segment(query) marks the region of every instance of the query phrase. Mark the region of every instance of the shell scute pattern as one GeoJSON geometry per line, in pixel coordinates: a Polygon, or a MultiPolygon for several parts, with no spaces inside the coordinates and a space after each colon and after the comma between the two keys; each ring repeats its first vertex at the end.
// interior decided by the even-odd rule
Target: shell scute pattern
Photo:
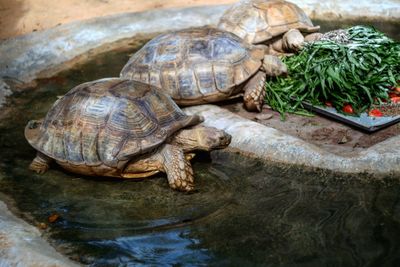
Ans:
{"type": "Polygon", "coordinates": [[[91,166],[95,166],[100,164],[101,160],[102,160],[100,154],[99,156],[98,148],[99,136],[100,135],[97,134],[93,135],[81,135],[81,146],[83,158],[82,162],[83,161],[86,165],[91,166]]]}
{"type": "MultiPolygon", "coordinates": [[[[158,45],[156,46],[157,56],[153,56],[153,60],[151,63],[157,64],[177,62],[181,62],[182,58],[180,54],[180,49],[182,40],[178,39],[174,40],[166,40],[164,41],[162,46],[158,45]]],[[[156,45],[155,43],[154,46],[156,45]]]]}
{"type": "Polygon", "coordinates": [[[211,65],[204,63],[202,64],[196,64],[194,67],[194,72],[196,76],[196,79],[198,83],[198,88],[202,95],[206,96],[210,94],[213,94],[216,90],[215,84],[214,82],[213,75],[209,74],[212,73],[212,65],[211,65]]]}
{"type": "Polygon", "coordinates": [[[217,61],[221,60],[221,62],[226,61],[233,64],[237,63],[243,60],[246,56],[247,52],[245,48],[240,45],[241,43],[236,40],[234,40],[227,38],[219,38],[212,41],[212,54],[211,58],[217,61]]]}
{"type": "Polygon", "coordinates": [[[179,129],[186,126],[186,121],[188,117],[183,111],[181,111],[174,101],[172,101],[170,97],[165,94],[149,94],[146,101],[146,105],[157,120],[157,125],[160,125],[162,129],[169,133],[174,132],[179,129]]]}
{"type": "Polygon", "coordinates": [[[121,77],[146,82],[141,76],[146,75],[151,77],[149,83],[161,88],[181,105],[186,100],[199,101],[216,96],[221,99],[225,99],[233,93],[234,87],[245,81],[261,67],[261,59],[254,56],[254,47],[246,43],[238,37],[231,33],[211,28],[203,27],[187,29],[161,35],[150,41],[130,59],[121,72],[121,77]],[[149,53],[155,58],[151,64],[146,58],[149,53]],[[233,76],[236,72],[241,72],[238,77],[233,76]],[[154,46],[159,47],[154,50],[154,46]]]}
{"type": "Polygon", "coordinates": [[[217,27],[234,33],[248,42],[255,44],[265,42],[286,32],[291,29],[297,29],[306,32],[315,32],[320,28],[314,27],[308,16],[296,5],[287,1],[277,0],[248,0],[246,1],[241,1],[233,6],[225,12],[220,21],[217,27]]]}
{"type": "Polygon", "coordinates": [[[233,74],[232,68],[227,68],[226,64],[215,64],[213,65],[213,69],[215,80],[215,84],[217,88],[218,91],[228,94],[230,90],[235,84],[235,80],[233,74]]]}
{"type": "Polygon", "coordinates": [[[143,54],[142,59],[145,63],[149,64],[154,62],[155,54],[156,56],[156,51],[157,47],[153,45],[154,46],[149,46],[146,52],[144,53],[143,54]]]}
{"type": "Polygon", "coordinates": [[[89,166],[95,166],[103,164],[115,168],[121,161],[125,161],[136,155],[147,152],[163,143],[167,137],[179,129],[188,125],[190,118],[182,112],[169,97],[150,86],[139,82],[116,79],[107,79],[84,84],[76,87],[56,102],[50,110],[36,133],[28,140],[33,147],[57,161],[75,165],[85,164],[89,166]]]}
{"type": "MultiPolygon", "coordinates": [[[[167,65],[166,66],[162,66],[160,70],[160,77],[159,79],[161,86],[166,92],[167,93],[175,98],[179,99],[180,97],[178,82],[177,77],[177,71],[175,67],[171,67],[167,65]]],[[[134,76],[132,79],[136,80],[135,79],[134,76]]]]}
{"type": "Polygon", "coordinates": [[[177,91],[176,94],[179,94],[179,97],[182,98],[188,99],[192,98],[196,98],[196,95],[193,93],[196,92],[197,83],[197,79],[196,78],[195,73],[187,69],[181,69],[179,73],[178,72],[177,80],[179,84],[178,88],[181,89],[177,91]]]}
{"type": "Polygon", "coordinates": [[[190,62],[194,62],[206,60],[212,60],[212,45],[208,40],[200,39],[194,39],[190,41],[187,42],[191,42],[190,43],[188,47],[188,51],[186,56],[187,58],[190,62]]]}

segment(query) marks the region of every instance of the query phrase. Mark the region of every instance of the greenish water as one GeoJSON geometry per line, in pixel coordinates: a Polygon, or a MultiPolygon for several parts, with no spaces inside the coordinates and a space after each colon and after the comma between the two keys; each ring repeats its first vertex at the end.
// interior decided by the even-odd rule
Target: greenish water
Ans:
{"type": "Polygon", "coordinates": [[[150,179],[139,181],[83,177],[65,172],[56,166],[44,175],[37,175],[26,169],[36,153],[24,140],[23,129],[28,120],[42,118],[55,100],[75,85],[102,77],[117,76],[128,57],[136,48],[131,48],[99,55],[86,63],[50,79],[40,80],[35,88],[15,93],[8,108],[4,110],[0,124],[0,191],[12,201],[22,217],[34,224],[45,222],[50,215],[56,213],[61,217],[54,223],[50,223],[44,234],[55,248],[74,260],[94,266],[206,266],[400,266],[400,186],[395,177],[387,177],[386,182],[365,182],[362,175],[355,177],[339,175],[332,173],[266,164],[232,154],[217,151],[210,156],[204,153],[193,160],[197,190],[193,195],[172,191],[168,186],[165,176],[160,175],[150,179]]]}

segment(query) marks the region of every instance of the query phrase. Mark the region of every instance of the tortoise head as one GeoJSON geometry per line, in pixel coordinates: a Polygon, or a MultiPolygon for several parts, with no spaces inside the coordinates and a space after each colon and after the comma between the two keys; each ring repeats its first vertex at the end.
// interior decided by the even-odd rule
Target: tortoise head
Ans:
{"type": "Polygon", "coordinates": [[[170,143],[178,145],[183,148],[184,152],[192,151],[196,150],[209,151],[216,149],[221,149],[226,147],[230,144],[231,140],[231,135],[222,130],[212,127],[208,127],[200,125],[182,130],[172,137],[170,143]]]}

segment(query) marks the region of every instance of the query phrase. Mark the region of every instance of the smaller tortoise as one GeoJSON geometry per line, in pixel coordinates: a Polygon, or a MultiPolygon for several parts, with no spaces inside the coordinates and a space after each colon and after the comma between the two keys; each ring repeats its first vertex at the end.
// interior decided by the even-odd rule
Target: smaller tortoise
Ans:
{"type": "Polygon", "coordinates": [[[194,187],[193,171],[189,160],[194,156],[193,151],[198,150],[209,151],[213,149],[224,148],[230,143],[231,137],[223,131],[211,127],[197,126],[187,128],[201,122],[202,118],[196,115],[188,116],[174,103],[170,97],[149,85],[134,81],[111,78],[84,83],[74,88],[61,98],[57,100],[42,121],[30,121],[24,130],[27,141],[37,150],[37,155],[30,165],[30,169],[42,174],[49,168],[49,164],[54,160],[66,170],[76,173],[93,176],[105,176],[125,178],[144,178],[159,172],[165,172],[171,188],[183,191],[191,191],[194,187]]]}
{"type": "Polygon", "coordinates": [[[281,75],[287,72],[287,68],[277,57],[269,55],[265,56],[263,47],[258,47],[247,43],[232,33],[209,27],[200,27],[181,30],[160,35],[150,41],[131,57],[120,73],[120,77],[148,83],[160,88],[170,95],[178,105],[184,106],[211,103],[235,97],[244,91],[244,104],[249,111],[260,111],[264,103],[266,74],[273,76],[281,75]]]}
{"type": "Polygon", "coordinates": [[[219,20],[218,28],[231,32],[242,38],[247,42],[253,44],[262,44],[266,45],[266,52],[270,54],[285,54],[298,51],[303,45],[305,41],[313,41],[319,37],[319,26],[314,26],[304,11],[294,4],[290,2],[281,0],[245,0],[237,3],[227,10],[219,20]],[[306,39],[302,35],[306,35],[306,39]]]}

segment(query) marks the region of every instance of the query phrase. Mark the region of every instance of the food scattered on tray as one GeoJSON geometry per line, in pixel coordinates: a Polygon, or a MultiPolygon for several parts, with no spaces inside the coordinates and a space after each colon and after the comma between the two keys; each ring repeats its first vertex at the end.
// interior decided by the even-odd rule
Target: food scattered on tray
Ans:
{"type": "Polygon", "coordinates": [[[392,87],[388,94],[389,96],[389,100],[387,101],[383,101],[382,103],[378,104],[374,104],[371,106],[371,110],[369,112],[369,116],[381,117],[384,116],[396,116],[400,115],[400,85],[399,85],[392,87]]]}
{"type": "Polygon", "coordinates": [[[275,110],[281,114],[281,118],[285,119],[285,113],[293,113],[303,115],[313,114],[304,107],[303,102],[307,102],[313,106],[332,107],[339,113],[352,116],[358,116],[362,113],[366,113],[372,117],[393,116],[400,115],[400,43],[393,40],[371,27],[365,26],[355,26],[350,28],[337,30],[326,33],[317,41],[311,43],[307,43],[299,54],[283,58],[283,62],[288,66],[289,75],[285,77],[270,78],[266,85],[266,102],[275,110]]]}

